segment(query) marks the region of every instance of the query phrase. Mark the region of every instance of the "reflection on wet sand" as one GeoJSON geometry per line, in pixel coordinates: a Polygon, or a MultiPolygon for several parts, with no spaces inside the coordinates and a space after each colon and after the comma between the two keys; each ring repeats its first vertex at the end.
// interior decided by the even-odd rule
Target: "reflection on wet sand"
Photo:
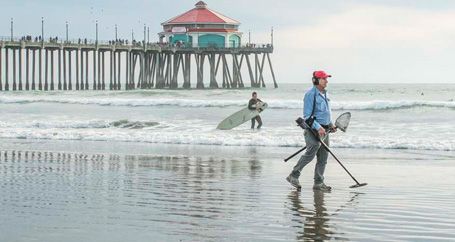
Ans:
{"type": "MultiPolygon", "coordinates": [[[[454,166],[449,162],[438,165],[426,163],[425,171],[420,172],[421,161],[414,163],[410,160],[403,168],[409,169],[421,177],[429,176],[427,171],[446,178],[442,181],[425,180],[427,185],[417,187],[404,179],[397,180],[400,164],[377,166],[396,176],[391,182],[383,182],[385,177],[370,169],[363,169],[364,176],[383,186],[371,186],[359,193],[339,186],[329,194],[304,190],[300,193],[292,191],[284,179],[288,169],[283,168],[283,163],[252,148],[240,155],[213,152],[205,150],[210,155],[198,156],[196,151],[182,152],[167,152],[163,155],[149,154],[141,155],[101,153],[0,150],[0,241],[217,241],[320,241],[324,240],[385,241],[449,240],[454,237],[454,218],[453,181],[450,177],[454,166]]],[[[346,179],[345,173],[338,175],[333,173],[330,178],[334,184],[343,183],[346,179]]]]}
{"type": "Polygon", "coordinates": [[[292,220],[298,223],[303,230],[299,230],[297,233],[296,239],[300,241],[303,240],[319,241],[330,240],[341,240],[346,241],[350,239],[343,237],[343,233],[337,232],[333,232],[336,226],[336,224],[330,222],[330,219],[337,215],[340,212],[347,206],[351,207],[360,193],[353,193],[352,197],[343,205],[334,211],[334,213],[329,214],[324,199],[327,192],[313,190],[313,208],[309,205],[304,206],[304,205],[300,197],[302,195],[300,191],[292,190],[288,197],[292,205],[290,208],[294,217],[292,220]]]}
{"type": "Polygon", "coordinates": [[[261,167],[262,169],[261,163],[258,157],[258,154],[257,147],[250,147],[248,151],[250,156],[249,160],[248,161],[249,165],[250,177],[253,179],[260,176],[261,174],[261,167]]]}
{"type": "MultiPolygon", "coordinates": [[[[3,198],[2,202],[10,211],[3,216],[13,216],[18,213],[44,219],[51,214],[57,217],[73,217],[72,227],[84,227],[84,224],[117,224],[135,228],[148,227],[153,231],[161,231],[171,237],[217,239],[225,227],[236,227],[244,213],[244,209],[253,208],[260,199],[260,182],[251,182],[260,175],[262,162],[253,157],[248,160],[191,157],[185,156],[92,154],[38,151],[14,151],[0,151],[0,173],[4,180],[0,179],[0,194],[3,198]],[[98,216],[105,210],[110,211],[108,217],[98,216]],[[94,219],[88,219],[85,214],[94,214],[94,219]],[[48,212],[59,209],[59,213],[48,212]],[[7,180],[12,183],[1,182],[7,180]]],[[[43,231],[63,229],[64,224],[53,224],[46,222],[38,225],[43,231]]]]}

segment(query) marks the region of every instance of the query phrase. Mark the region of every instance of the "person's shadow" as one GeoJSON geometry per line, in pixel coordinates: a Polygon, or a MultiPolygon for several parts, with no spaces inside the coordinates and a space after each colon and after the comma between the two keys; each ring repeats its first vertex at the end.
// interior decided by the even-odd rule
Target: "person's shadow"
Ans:
{"type": "Polygon", "coordinates": [[[291,208],[293,217],[292,221],[300,224],[296,227],[302,227],[304,231],[298,231],[296,239],[300,241],[304,240],[319,241],[334,239],[334,235],[336,239],[347,240],[349,239],[343,237],[338,230],[335,236],[333,225],[333,224],[329,222],[330,218],[337,215],[342,209],[355,202],[356,197],[360,195],[360,193],[353,193],[353,195],[346,204],[341,206],[332,213],[334,214],[329,214],[325,205],[324,197],[326,193],[321,191],[313,190],[313,210],[310,205],[304,206],[300,198],[301,193],[299,191],[293,190],[288,196],[292,206],[291,208]]]}

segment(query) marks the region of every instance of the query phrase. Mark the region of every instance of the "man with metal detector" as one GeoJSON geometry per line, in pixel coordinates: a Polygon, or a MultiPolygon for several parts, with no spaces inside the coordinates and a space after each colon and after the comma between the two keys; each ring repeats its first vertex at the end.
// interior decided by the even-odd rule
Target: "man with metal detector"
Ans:
{"type": "MultiPolygon", "coordinates": [[[[312,79],[313,87],[305,93],[304,100],[304,107],[303,112],[304,120],[308,127],[316,131],[319,137],[328,147],[329,143],[329,132],[336,132],[337,128],[332,122],[329,101],[326,90],[328,82],[327,78],[332,77],[323,71],[314,71],[312,79]]],[[[289,183],[298,189],[302,188],[299,182],[300,171],[317,156],[317,161],[314,174],[314,181],[313,190],[331,191],[331,187],[326,185],[324,182],[324,173],[328,157],[328,152],[319,142],[318,138],[311,134],[312,130],[306,129],[304,134],[306,145],[306,152],[301,157],[294,167],[292,172],[286,179],[289,183]]]]}

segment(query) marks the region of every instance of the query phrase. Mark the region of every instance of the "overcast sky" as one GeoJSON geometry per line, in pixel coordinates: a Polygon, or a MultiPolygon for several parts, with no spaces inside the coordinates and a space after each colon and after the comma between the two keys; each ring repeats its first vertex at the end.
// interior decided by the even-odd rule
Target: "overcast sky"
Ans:
{"type": "MultiPolygon", "coordinates": [[[[221,1],[207,0],[208,7],[224,14],[241,22],[240,30],[245,33],[243,41],[247,41],[248,30],[251,30],[252,42],[263,43],[270,43],[270,28],[274,27],[275,50],[272,60],[279,83],[307,81],[313,70],[321,68],[334,75],[332,82],[341,82],[442,83],[455,83],[455,1],[449,0],[356,0],[307,1],[303,0],[284,1],[258,0],[239,0],[221,1]]],[[[143,38],[143,25],[150,27],[151,39],[157,40],[157,34],[161,29],[160,23],[192,8],[197,1],[112,0],[0,0],[2,11],[0,18],[0,36],[10,36],[10,18],[14,18],[14,36],[41,34],[41,17],[45,17],[45,36],[65,37],[65,20],[70,23],[70,38],[75,39],[82,37],[95,39],[95,20],[99,21],[100,29],[99,38],[105,40],[114,39],[114,24],[118,25],[119,37],[130,39],[132,28],[137,39],[143,38]]]]}

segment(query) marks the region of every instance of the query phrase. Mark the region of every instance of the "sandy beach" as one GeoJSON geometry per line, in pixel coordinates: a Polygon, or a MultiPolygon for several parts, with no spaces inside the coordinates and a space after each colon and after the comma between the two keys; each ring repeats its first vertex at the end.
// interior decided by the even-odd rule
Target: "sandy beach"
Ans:
{"type": "Polygon", "coordinates": [[[305,241],[412,242],[455,241],[455,65],[455,1],[372,0],[368,1],[162,1],[30,1],[2,1],[0,20],[0,242],[234,242],[305,241]],[[288,161],[283,161],[304,146],[306,150],[288,161]]]}
{"type": "Polygon", "coordinates": [[[333,158],[329,158],[325,181],[334,188],[330,193],[314,192],[311,188],[314,163],[304,170],[301,177],[302,191],[297,193],[284,179],[296,160],[285,163],[281,159],[295,151],[294,147],[273,148],[261,147],[231,147],[143,144],[116,142],[3,140],[1,144],[0,161],[0,217],[0,241],[247,241],[339,240],[344,241],[449,241],[455,237],[455,210],[454,191],[455,153],[436,151],[334,149],[334,151],[359,181],[368,182],[368,186],[356,189],[347,188],[354,183],[333,158]]]}
{"type": "Polygon", "coordinates": [[[298,193],[285,179],[297,161],[297,157],[286,163],[282,161],[304,145],[302,129],[295,125],[295,118],[302,115],[302,97],[307,85],[288,84],[276,89],[261,89],[260,96],[270,105],[261,115],[265,126],[260,130],[251,130],[249,122],[230,130],[216,130],[217,124],[227,116],[245,107],[252,90],[157,90],[109,92],[98,91],[41,93],[5,92],[0,97],[0,241],[56,241],[131,242],[150,241],[319,241],[325,240],[362,241],[451,241],[455,236],[455,205],[453,188],[455,184],[455,142],[452,122],[455,117],[453,97],[455,86],[449,84],[444,92],[431,85],[404,85],[368,84],[352,87],[340,84],[331,85],[334,118],[348,110],[353,115],[347,132],[337,132],[331,136],[331,148],[358,181],[369,185],[356,189],[349,189],[355,183],[333,158],[329,158],[324,181],[334,189],[329,193],[313,192],[314,162],[304,169],[300,178],[303,189],[298,193]]]}

